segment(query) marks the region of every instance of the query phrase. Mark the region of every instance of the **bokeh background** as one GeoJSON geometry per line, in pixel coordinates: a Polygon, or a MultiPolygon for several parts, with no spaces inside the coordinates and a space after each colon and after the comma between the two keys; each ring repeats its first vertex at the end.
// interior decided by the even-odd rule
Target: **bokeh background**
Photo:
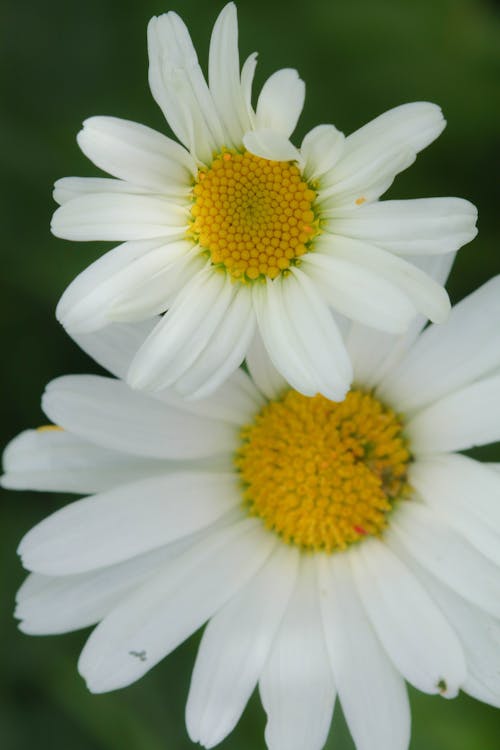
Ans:
{"type": "MultiPolygon", "coordinates": [[[[76,147],[75,136],[83,119],[94,114],[114,115],[139,121],[165,131],[166,126],[148,91],[145,33],[148,17],[174,8],[190,25],[202,62],[206,63],[210,29],[223,2],[208,0],[0,0],[0,119],[1,311],[3,363],[1,444],[23,429],[45,423],[38,404],[45,382],[60,374],[98,371],[65,335],[54,319],[54,305],[68,282],[104,250],[103,244],[74,244],[51,237],[48,227],[52,210],[51,185],[58,176],[97,174],[76,147]]],[[[418,157],[417,163],[397,179],[388,196],[401,198],[456,195],[469,198],[480,207],[480,237],[460,252],[448,285],[455,302],[500,271],[498,162],[495,141],[500,131],[500,110],[497,87],[500,80],[499,7],[489,0],[239,0],[241,57],[255,50],[260,52],[255,91],[276,67],[297,67],[307,84],[307,104],[297,130],[297,139],[319,122],[333,122],[347,133],[390,107],[412,100],[433,100],[442,106],[449,123],[440,139],[418,157]]],[[[12,616],[14,594],[24,575],[15,553],[19,539],[29,528],[68,499],[57,495],[3,492],[1,507],[0,579],[1,583],[0,698],[0,747],[9,750],[168,750],[187,750],[193,746],[185,733],[183,713],[199,633],[135,685],[106,696],[90,696],[75,668],[86,633],[32,639],[17,632],[12,616]]],[[[412,693],[413,735],[411,750],[498,750],[500,743],[500,712],[462,695],[454,701],[412,693]]],[[[263,750],[264,714],[255,695],[236,731],[220,746],[228,750],[263,750]]],[[[327,749],[352,750],[353,746],[338,708],[327,749]]],[[[498,445],[482,455],[500,460],[498,445]]]]}

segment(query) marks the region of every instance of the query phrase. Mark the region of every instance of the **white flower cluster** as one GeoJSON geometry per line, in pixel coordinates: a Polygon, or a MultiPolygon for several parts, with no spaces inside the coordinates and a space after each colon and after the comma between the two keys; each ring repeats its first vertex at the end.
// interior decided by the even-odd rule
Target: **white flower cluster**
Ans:
{"type": "Polygon", "coordinates": [[[132,684],[206,622],[185,711],[190,738],[210,749],[230,734],[257,684],[267,717],[266,742],[269,750],[322,750],[338,695],[357,750],[407,750],[410,737],[410,715],[405,681],[425,692],[454,697],[459,690],[500,707],[500,468],[462,455],[469,448],[500,440],[500,276],[451,309],[444,287],[456,251],[475,236],[475,206],[458,197],[379,201],[392,182],[445,127],[439,106],[421,101],[394,108],[347,137],[332,125],[318,125],[296,146],[290,140],[303,106],[305,86],[293,69],[278,70],[265,82],[254,109],[251,90],[257,55],[251,54],[240,70],[235,6],[230,2],[220,13],[212,33],[207,84],[185,25],[174,12],[152,19],[148,31],[151,90],[179,142],[137,123],[107,117],[90,117],[77,137],[81,150],[111,178],[65,178],[56,182],[53,232],[64,239],[121,241],[73,281],[59,302],[56,315],[76,342],[114,377],[66,376],[49,383],[41,404],[52,425],[21,433],[5,449],[3,487],[85,494],[41,522],[24,537],[18,550],[29,575],[18,594],[16,614],[26,634],[62,633],[96,624],[80,656],[79,669],[92,692],[106,692],[132,684]]]}

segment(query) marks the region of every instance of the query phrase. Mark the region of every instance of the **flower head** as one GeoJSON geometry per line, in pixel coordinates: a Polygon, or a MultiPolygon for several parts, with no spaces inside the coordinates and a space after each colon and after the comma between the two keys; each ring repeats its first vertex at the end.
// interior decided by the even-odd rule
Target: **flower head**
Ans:
{"type": "Polygon", "coordinates": [[[294,69],[277,70],[264,84],[254,110],[251,93],[257,55],[251,54],[240,71],[235,7],[231,2],[221,11],[212,34],[207,85],[185,24],[173,11],[151,20],[148,31],[151,91],[180,143],[137,123],[105,116],[87,119],[77,139],[85,155],[114,178],[65,178],[56,183],[55,198],[61,205],[53,217],[52,230],[58,236],[73,240],[124,240],[85,271],[66,289],[56,313],[70,333],[88,333],[111,323],[146,320],[165,313],[138,350],[126,375],[131,386],[153,390],[171,387],[184,396],[202,398],[215,390],[262,341],[276,368],[299,393],[341,400],[351,383],[352,369],[338,325],[345,317],[390,333],[403,332],[419,312],[438,322],[446,318],[450,306],[445,290],[424,271],[429,256],[455,251],[474,237],[476,210],[468,201],[452,198],[378,202],[395,177],[415,160],[417,153],[439,136],[445,124],[439,107],[423,102],[403,105],[385,113],[346,138],[332,125],[321,125],[306,134],[299,149],[290,140],[303,106],[305,87],[294,69]]]}
{"type": "MultiPolygon", "coordinates": [[[[123,687],[137,680],[207,620],[193,674],[186,713],[189,735],[207,748],[216,745],[233,729],[257,683],[267,716],[266,740],[270,750],[319,750],[325,744],[337,693],[358,750],[408,748],[410,719],[405,680],[424,692],[453,697],[461,689],[488,703],[500,706],[500,544],[500,474],[496,465],[480,463],[458,452],[500,439],[500,280],[498,276],[454,308],[447,323],[393,337],[354,323],[346,335],[346,346],[354,364],[355,385],[342,403],[302,395],[286,383],[261,349],[249,361],[250,376],[238,369],[212,397],[185,402],[170,389],[150,395],[131,390],[123,381],[95,376],[68,376],[48,385],[42,408],[58,428],[25,431],[8,446],[4,458],[6,487],[59,490],[90,494],[53,514],[25,535],[19,550],[30,576],[20,589],[16,614],[25,633],[59,633],[98,623],[83,649],[78,668],[94,693],[123,687]]],[[[83,347],[116,375],[124,376],[149,324],[117,325],[78,338],[83,347]]]]}

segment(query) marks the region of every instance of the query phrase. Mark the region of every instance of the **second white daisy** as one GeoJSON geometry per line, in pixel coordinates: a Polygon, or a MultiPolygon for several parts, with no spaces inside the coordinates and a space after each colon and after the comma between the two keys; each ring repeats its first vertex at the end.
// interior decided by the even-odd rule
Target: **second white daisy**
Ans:
{"type": "Polygon", "coordinates": [[[182,396],[201,397],[215,390],[246,357],[257,329],[276,368],[300,393],[343,399],[352,379],[352,367],[332,312],[391,333],[404,331],[418,312],[438,323],[446,318],[450,305],[445,290],[418,267],[423,256],[452,252],[475,236],[476,209],[467,201],[453,198],[377,202],[397,174],[414,162],[417,153],[440,134],[445,125],[439,106],[423,102],[396,107],[346,138],[332,125],[320,125],[307,134],[299,149],[289,141],[304,104],[304,84],[293,69],[279,70],[266,81],[254,109],[250,98],[257,55],[250,55],[240,73],[235,6],[231,3],[222,10],[212,33],[207,86],[187,29],[175,12],[152,19],[148,29],[151,91],[181,145],[143,125],[110,117],[93,117],[86,121],[77,141],[85,154],[99,167],[117,178],[64,178],[56,184],[55,199],[62,204],[53,217],[52,230],[58,236],[73,240],[125,240],[72,282],[60,301],[56,314],[70,333],[89,332],[115,321],[138,321],[167,312],[140,348],[126,377],[131,386],[156,390],[172,385],[182,396]]]}

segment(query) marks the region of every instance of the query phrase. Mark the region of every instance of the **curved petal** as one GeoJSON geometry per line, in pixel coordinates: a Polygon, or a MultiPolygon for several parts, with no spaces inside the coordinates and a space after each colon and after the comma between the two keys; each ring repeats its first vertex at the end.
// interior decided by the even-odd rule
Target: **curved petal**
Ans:
{"type": "Polygon", "coordinates": [[[199,473],[185,472],[145,478],[72,503],[60,509],[31,529],[21,541],[18,552],[26,569],[47,575],[68,575],[85,572],[121,562],[187,536],[211,524],[241,502],[237,477],[233,474],[199,473]]]}
{"type": "Polygon", "coordinates": [[[267,283],[266,289],[254,286],[255,307],[260,330],[266,349],[274,365],[293,387],[306,395],[312,396],[319,392],[333,400],[343,400],[351,379],[351,369],[342,340],[333,317],[324,303],[319,299],[314,286],[305,274],[296,268],[286,278],[267,283]]]}
{"type": "Polygon", "coordinates": [[[218,744],[231,732],[239,719],[256,685],[267,658],[275,634],[279,626],[295,582],[299,555],[298,550],[280,545],[253,579],[213,617],[207,626],[202,638],[192,676],[190,689],[186,707],[186,723],[191,740],[209,748],[218,744]]]}
{"type": "Polygon", "coordinates": [[[500,475],[486,465],[464,456],[455,454],[444,454],[417,460],[410,466],[409,481],[411,485],[433,511],[461,534],[484,555],[500,566],[500,475]]]}
{"type": "Polygon", "coordinates": [[[351,238],[329,235],[325,235],[318,245],[319,250],[345,262],[355,263],[364,268],[372,271],[399,289],[408,296],[417,311],[421,312],[432,321],[441,323],[448,317],[450,310],[450,303],[447,293],[441,285],[415,265],[384,250],[351,238]]]}
{"type": "Polygon", "coordinates": [[[419,412],[407,423],[406,430],[414,453],[424,455],[429,453],[458,451],[500,440],[500,374],[467,386],[443,398],[419,412]]]}
{"type": "Polygon", "coordinates": [[[409,555],[432,575],[454,590],[461,596],[496,617],[500,617],[500,583],[499,568],[470,545],[466,539],[450,528],[434,513],[424,505],[416,502],[408,502],[393,515],[384,540],[394,551],[404,559],[409,555]]]}
{"type": "Polygon", "coordinates": [[[144,389],[159,390],[170,386],[189,369],[204,350],[229,312],[231,304],[238,289],[227,275],[219,272],[208,264],[187,283],[177,296],[168,311],[138,351],[128,371],[127,380],[132,387],[144,389]]]}
{"type": "Polygon", "coordinates": [[[431,326],[425,330],[400,364],[386,375],[379,389],[382,396],[389,395],[401,410],[407,411],[422,407],[491,373],[500,367],[500,276],[496,276],[452,308],[448,321],[439,326],[431,326]]]}
{"type": "Polygon", "coordinates": [[[217,110],[234,145],[241,146],[243,133],[250,129],[252,125],[248,113],[239,68],[237,13],[235,3],[229,2],[221,11],[214,26],[211,38],[209,57],[209,87],[217,110]]]}
{"type": "Polygon", "coordinates": [[[120,179],[148,187],[165,195],[181,199],[187,195],[192,185],[197,169],[194,160],[184,148],[174,141],[144,125],[113,117],[96,116],[87,119],[77,137],[78,144],[83,152],[96,166],[120,179]]]}
{"type": "Polygon", "coordinates": [[[476,236],[477,208],[469,201],[457,198],[430,198],[426,199],[379,201],[372,204],[364,205],[355,210],[333,210],[323,212],[331,221],[332,230],[337,234],[364,240],[400,255],[415,254],[439,254],[456,251],[476,236]]]}
{"type": "Polygon", "coordinates": [[[79,660],[79,670],[92,693],[100,693],[126,686],[140,678],[195,631],[249,581],[266,561],[276,544],[273,535],[262,532],[261,522],[252,519],[247,519],[210,533],[201,541],[158,570],[157,574],[121,603],[101,622],[88,639],[79,660]]]}
{"type": "Polygon", "coordinates": [[[247,353],[246,360],[248,370],[252,379],[257,387],[268,399],[273,400],[279,398],[280,396],[287,387],[287,382],[274,366],[265,348],[260,332],[257,329],[247,353]]]}
{"type": "Polygon", "coordinates": [[[0,483],[3,487],[11,489],[28,489],[42,491],[73,492],[85,494],[104,491],[123,484],[167,472],[170,468],[164,461],[135,457],[95,445],[61,429],[49,427],[23,431],[7,445],[3,455],[4,474],[0,479],[0,483]]]}
{"type": "Polygon", "coordinates": [[[151,195],[143,195],[120,193],[83,194],[60,206],[55,212],[52,219],[51,230],[54,235],[61,238],[80,241],[89,240],[141,240],[182,234],[188,225],[188,212],[186,207],[177,204],[171,200],[151,195]]]}
{"type": "Polygon", "coordinates": [[[398,670],[410,683],[423,692],[440,694],[449,698],[455,697],[466,676],[466,666],[461,646],[453,630],[417,579],[389,548],[376,539],[365,541],[354,550],[350,558],[358,591],[379,639],[398,670]]]}
{"type": "Polygon", "coordinates": [[[51,420],[86,440],[105,447],[130,454],[152,458],[170,458],[174,459],[195,458],[233,451],[237,434],[234,426],[224,422],[187,413],[140,393],[131,390],[123,382],[102,377],[81,375],[60,377],[47,386],[42,402],[42,407],[51,420]]]}
{"type": "Polygon", "coordinates": [[[248,151],[264,159],[279,161],[295,161],[299,160],[300,156],[299,152],[293,144],[289,141],[287,136],[277,131],[263,128],[247,132],[243,138],[243,142],[248,151]]]}
{"type": "Polygon", "coordinates": [[[148,26],[149,82],[152,93],[174,133],[197,159],[210,163],[214,152],[220,151],[221,147],[227,143],[228,139],[217,112],[212,96],[199,65],[197,56],[188,31],[182,19],[175,12],[170,12],[151,19],[148,26]]]}
{"type": "Polygon", "coordinates": [[[265,733],[266,744],[269,750],[302,750],[306,747],[310,750],[322,750],[328,736],[335,700],[335,689],[324,638],[319,601],[315,561],[312,557],[302,556],[298,581],[281,624],[259,682],[261,700],[268,717],[265,733]]]}
{"type": "Polygon", "coordinates": [[[65,177],[56,181],[54,185],[53,198],[60,205],[86,194],[113,193],[121,193],[145,195],[151,194],[151,190],[146,187],[117,179],[109,178],[69,177],[65,177]]]}
{"type": "Polygon", "coordinates": [[[300,150],[301,158],[303,165],[303,175],[308,180],[316,180],[335,166],[342,154],[344,146],[345,138],[344,134],[332,125],[318,125],[307,133],[302,142],[300,150]]]}
{"type": "Polygon", "coordinates": [[[256,129],[267,129],[278,132],[287,138],[293,133],[303,108],[305,97],[305,85],[295,69],[280,69],[270,76],[265,83],[258,98],[256,113],[256,129]]]}
{"type": "Polygon", "coordinates": [[[372,750],[377,747],[386,750],[406,750],[410,737],[410,710],[404,682],[383,650],[375,635],[357,594],[348,561],[348,552],[330,557],[319,556],[319,582],[325,639],[342,708],[357,750],[372,750]]]}
{"type": "Polygon", "coordinates": [[[243,65],[241,72],[241,86],[245,104],[246,112],[252,128],[254,127],[255,121],[255,114],[252,107],[252,87],[257,61],[257,53],[255,52],[250,54],[243,65]]]}

